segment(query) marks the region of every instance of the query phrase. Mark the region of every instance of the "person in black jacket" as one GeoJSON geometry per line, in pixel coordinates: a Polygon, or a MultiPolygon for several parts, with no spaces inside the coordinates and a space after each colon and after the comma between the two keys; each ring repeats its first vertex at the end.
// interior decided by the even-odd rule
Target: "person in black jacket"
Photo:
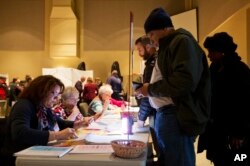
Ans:
{"type": "Polygon", "coordinates": [[[156,61],[151,78],[150,83],[144,83],[142,87],[137,90],[137,92],[149,97],[150,105],[156,109],[155,123],[154,127],[159,147],[159,154],[158,161],[160,165],[169,166],[195,166],[195,156],[194,143],[196,136],[202,133],[205,129],[206,124],[209,118],[210,96],[210,78],[209,69],[205,53],[204,52],[190,32],[182,28],[175,29],[173,25],[170,17],[163,8],[157,8],[151,11],[144,24],[145,33],[149,36],[153,44],[159,47],[156,61]]]}
{"type": "Polygon", "coordinates": [[[124,100],[123,95],[124,94],[123,87],[121,79],[118,74],[118,71],[117,70],[113,70],[110,76],[107,78],[106,83],[107,84],[111,85],[113,92],[111,97],[114,99],[119,100],[124,100]]]}
{"type": "Polygon", "coordinates": [[[118,61],[114,61],[111,66],[111,74],[115,69],[117,72],[118,77],[122,80],[120,81],[123,82],[123,76],[121,75],[120,66],[118,61]]]}
{"type": "Polygon", "coordinates": [[[4,140],[0,153],[0,160],[1,166],[10,166],[15,165],[15,157],[12,157],[14,153],[34,145],[47,145],[49,141],[58,140],[63,140],[76,137],[75,130],[83,126],[87,125],[93,119],[85,118],[80,121],[68,121],[64,120],[52,113],[52,108],[57,101],[59,96],[64,90],[64,84],[58,79],[50,75],[44,75],[36,78],[30,83],[28,87],[23,90],[18,101],[14,105],[12,109],[8,118],[6,130],[6,134],[4,140]]]}
{"type": "Polygon", "coordinates": [[[79,103],[83,102],[82,95],[83,95],[84,87],[85,82],[86,78],[87,77],[83,76],[79,79],[81,80],[78,80],[75,84],[75,88],[78,90],[79,94],[79,103]]]}
{"type": "MultiPolygon", "coordinates": [[[[145,62],[145,66],[143,74],[142,83],[149,83],[151,78],[152,73],[155,63],[156,53],[156,49],[151,43],[149,38],[145,36],[141,36],[143,37],[139,37],[135,42],[136,47],[138,51],[139,56],[142,57],[145,62]]],[[[149,115],[154,115],[154,114],[156,110],[152,107],[151,106],[149,102],[148,97],[142,97],[140,100],[140,108],[138,116],[139,121],[138,122],[139,126],[143,126],[145,121],[149,115]]]]}
{"type": "MultiPolygon", "coordinates": [[[[156,50],[155,46],[152,45],[149,37],[145,36],[141,36],[143,37],[139,37],[135,42],[135,45],[137,49],[139,55],[145,62],[145,66],[142,79],[142,83],[149,83],[151,78],[152,72],[155,64],[157,51],[156,50]]],[[[140,100],[139,105],[140,108],[138,114],[138,119],[137,123],[139,127],[143,127],[146,119],[149,117],[150,129],[152,135],[154,147],[157,155],[158,151],[158,148],[157,141],[155,137],[154,126],[154,121],[156,110],[150,105],[148,97],[141,97],[140,99],[140,95],[137,96],[138,100],[140,100]]]]}
{"type": "MultiPolygon", "coordinates": [[[[235,160],[236,155],[249,153],[250,118],[249,113],[250,109],[249,105],[250,93],[250,72],[249,68],[245,63],[241,61],[241,57],[236,53],[237,46],[234,42],[232,37],[227,32],[222,32],[212,35],[214,36],[207,37],[204,43],[204,47],[208,50],[208,56],[211,62],[210,68],[212,87],[211,110],[211,119],[206,129],[205,133],[200,136],[199,141],[198,152],[202,152],[205,148],[207,151],[207,158],[213,162],[215,166],[226,166],[239,165],[241,164],[246,165],[250,164],[247,160],[243,161],[235,160]]],[[[250,155],[247,156],[249,159],[250,155]]]]}

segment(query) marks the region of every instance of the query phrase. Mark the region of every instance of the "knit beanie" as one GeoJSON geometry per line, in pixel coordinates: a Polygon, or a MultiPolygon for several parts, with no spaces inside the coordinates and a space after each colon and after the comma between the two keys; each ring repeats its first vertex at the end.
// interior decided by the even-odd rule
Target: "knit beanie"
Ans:
{"type": "Polygon", "coordinates": [[[151,31],[153,30],[157,30],[162,29],[166,27],[173,27],[172,21],[169,15],[168,15],[163,8],[157,8],[153,10],[149,15],[144,24],[144,29],[146,34],[151,31]]]}

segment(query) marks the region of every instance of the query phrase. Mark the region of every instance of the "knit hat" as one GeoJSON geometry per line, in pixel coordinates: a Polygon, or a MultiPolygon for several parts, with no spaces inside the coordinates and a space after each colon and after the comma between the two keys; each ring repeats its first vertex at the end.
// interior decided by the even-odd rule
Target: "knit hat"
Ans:
{"type": "Polygon", "coordinates": [[[210,37],[207,37],[204,43],[204,47],[212,51],[216,51],[220,52],[225,53],[235,52],[237,48],[237,44],[234,43],[233,39],[230,35],[225,32],[219,32],[210,37]]]}
{"type": "Polygon", "coordinates": [[[162,29],[166,27],[173,27],[172,21],[170,17],[165,11],[163,8],[157,8],[155,9],[151,12],[146,20],[144,25],[144,29],[146,34],[151,31],[153,30],[157,30],[162,29]]]}

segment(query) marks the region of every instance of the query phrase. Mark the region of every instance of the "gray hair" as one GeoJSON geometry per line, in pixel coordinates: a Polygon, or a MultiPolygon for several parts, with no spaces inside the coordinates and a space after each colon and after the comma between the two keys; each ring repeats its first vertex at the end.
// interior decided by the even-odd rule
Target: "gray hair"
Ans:
{"type": "Polygon", "coordinates": [[[100,95],[105,94],[112,94],[113,92],[111,85],[107,84],[103,85],[99,88],[99,91],[98,91],[100,95]]]}
{"type": "Polygon", "coordinates": [[[73,97],[77,99],[79,97],[79,93],[75,87],[69,86],[68,87],[67,86],[61,96],[62,100],[66,100],[73,97]]]}

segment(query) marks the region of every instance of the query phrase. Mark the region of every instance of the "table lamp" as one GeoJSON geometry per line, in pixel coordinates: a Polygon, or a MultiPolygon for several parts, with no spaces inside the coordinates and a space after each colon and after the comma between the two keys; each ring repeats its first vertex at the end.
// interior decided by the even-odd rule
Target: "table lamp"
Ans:
{"type": "Polygon", "coordinates": [[[133,123],[133,119],[132,114],[131,116],[129,112],[122,112],[121,116],[122,122],[122,133],[125,134],[133,134],[132,129],[133,123]]]}

